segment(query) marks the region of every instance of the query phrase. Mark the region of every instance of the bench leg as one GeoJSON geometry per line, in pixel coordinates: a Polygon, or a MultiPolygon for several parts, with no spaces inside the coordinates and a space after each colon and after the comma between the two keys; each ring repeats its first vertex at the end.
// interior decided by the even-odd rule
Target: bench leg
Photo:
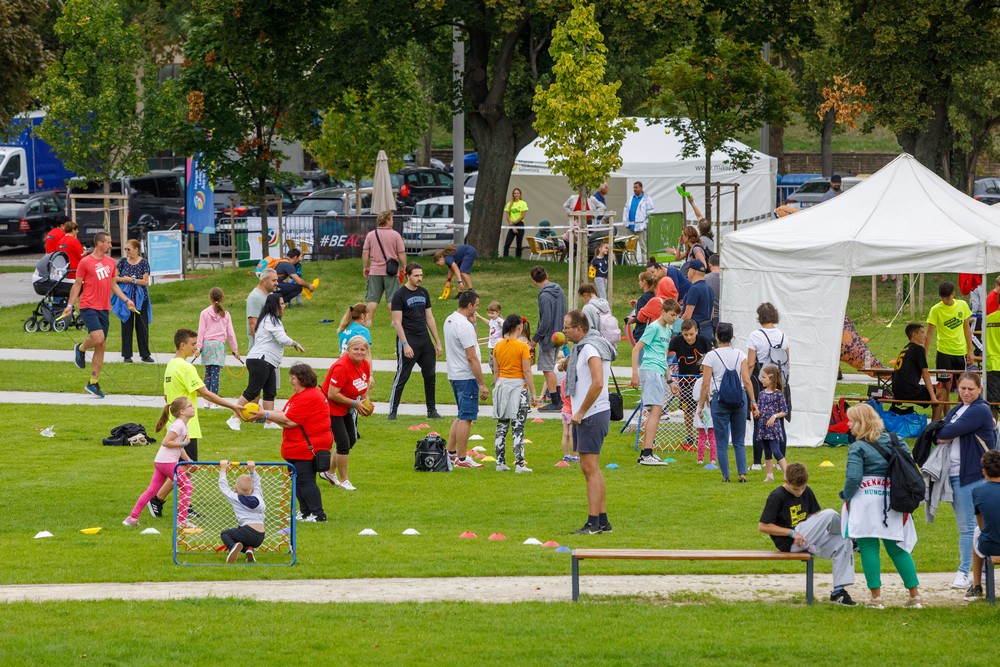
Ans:
{"type": "Polygon", "coordinates": [[[572,601],[577,601],[579,596],[579,561],[574,555],[571,560],[572,591],[572,601]]]}
{"type": "Polygon", "coordinates": [[[989,557],[985,559],[985,586],[986,584],[985,596],[988,602],[992,605],[996,605],[995,574],[995,568],[991,558],[989,557]]]}
{"type": "Polygon", "coordinates": [[[812,558],[806,562],[806,587],[807,605],[812,605],[814,600],[813,590],[814,586],[814,560],[812,558]]]}

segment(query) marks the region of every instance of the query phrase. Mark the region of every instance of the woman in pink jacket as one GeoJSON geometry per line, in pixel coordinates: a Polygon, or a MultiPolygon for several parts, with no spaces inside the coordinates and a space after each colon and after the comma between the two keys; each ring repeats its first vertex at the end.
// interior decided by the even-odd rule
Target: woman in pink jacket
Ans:
{"type": "Polygon", "coordinates": [[[227,340],[234,356],[238,361],[240,357],[238,345],[230,314],[223,308],[224,294],[221,288],[215,287],[210,290],[211,305],[201,312],[198,330],[198,345],[202,361],[205,366],[205,384],[209,391],[218,394],[221,370],[225,363],[227,340]]]}

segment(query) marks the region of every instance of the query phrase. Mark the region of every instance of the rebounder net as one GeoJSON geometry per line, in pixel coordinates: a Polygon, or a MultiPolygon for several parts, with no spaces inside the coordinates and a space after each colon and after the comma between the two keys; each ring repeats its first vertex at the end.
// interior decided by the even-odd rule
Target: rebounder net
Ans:
{"type": "MultiPolygon", "coordinates": [[[[182,565],[224,565],[227,551],[221,537],[222,531],[239,526],[232,505],[219,488],[220,467],[217,462],[178,463],[174,475],[173,550],[175,563],[182,565]],[[187,520],[180,520],[179,512],[186,497],[188,501],[187,520]]],[[[261,546],[254,549],[257,565],[293,565],[296,557],[295,540],[295,470],[288,463],[257,463],[255,469],[259,476],[265,507],[265,539],[261,546]]],[[[227,487],[231,489],[240,475],[249,473],[245,464],[231,463],[226,476],[227,487]]],[[[246,561],[241,557],[238,562],[242,564],[246,561]]]]}
{"type": "MultiPolygon", "coordinates": [[[[654,438],[653,450],[664,451],[694,450],[698,439],[698,429],[701,424],[696,415],[701,376],[697,375],[686,376],[673,374],[677,366],[671,366],[672,376],[679,390],[679,395],[674,395],[668,386],[664,387],[664,402],[660,419],[654,438]]],[[[641,444],[644,440],[648,421],[649,407],[640,403],[630,418],[630,422],[635,421],[635,447],[637,451],[641,449],[641,444]]]]}

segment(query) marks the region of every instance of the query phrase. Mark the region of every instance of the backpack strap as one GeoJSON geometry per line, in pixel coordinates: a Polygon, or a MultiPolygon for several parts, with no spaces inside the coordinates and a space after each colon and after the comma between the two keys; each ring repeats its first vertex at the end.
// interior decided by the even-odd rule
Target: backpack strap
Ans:
{"type": "MultiPolygon", "coordinates": [[[[890,453],[885,450],[880,444],[863,441],[867,444],[884,458],[888,462],[890,459],[890,453]]],[[[895,437],[895,434],[890,432],[889,434],[893,442],[894,446],[898,444],[898,442],[895,437]]]]}

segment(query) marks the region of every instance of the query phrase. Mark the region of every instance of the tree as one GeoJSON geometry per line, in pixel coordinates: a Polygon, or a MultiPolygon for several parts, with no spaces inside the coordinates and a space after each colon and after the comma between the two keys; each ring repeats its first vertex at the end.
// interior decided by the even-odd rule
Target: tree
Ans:
{"type": "MultiPolygon", "coordinates": [[[[156,150],[155,140],[163,137],[161,111],[155,68],[146,60],[135,28],[124,26],[118,3],[114,0],[67,0],[61,17],[56,21],[55,32],[60,44],[65,49],[58,60],[49,65],[38,84],[38,96],[47,113],[45,120],[35,130],[53,149],[68,169],[87,179],[103,182],[103,192],[109,194],[111,178],[144,173],[147,169],[146,157],[156,150]],[[143,71],[143,88],[140,94],[139,77],[143,71]]],[[[109,224],[109,213],[105,210],[105,229],[109,224]]]]}
{"type": "MultiPolygon", "coordinates": [[[[402,166],[402,155],[410,151],[420,139],[426,120],[423,104],[423,93],[418,85],[414,66],[401,51],[393,51],[373,70],[367,89],[362,92],[352,88],[345,90],[339,99],[323,114],[321,136],[307,145],[308,150],[331,175],[354,182],[357,189],[363,177],[373,175],[377,150],[385,150],[390,159],[390,171],[402,166]]],[[[360,194],[356,194],[356,201],[361,202],[360,194]]]]}
{"type": "MultiPolygon", "coordinates": [[[[559,23],[553,32],[549,53],[552,60],[554,80],[548,88],[537,86],[532,107],[536,117],[534,125],[548,157],[548,165],[555,172],[566,176],[583,201],[615,170],[621,166],[620,148],[628,130],[636,127],[631,119],[620,119],[621,103],[617,95],[621,82],[604,83],[607,49],[594,15],[594,7],[577,0],[565,21],[559,23]]],[[[583,277],[587,260],[587,251],[581,249],[578,277],[583,277]]]]}
{"type": "Polygon", "coordinates": [[[741,149],[731,142],[739,135],[754,131],[764,123],[784,124],[795,107],[793,84],[788,75],[762,60],[758,45],[738,42],[727,36],[716,26],[690,46],[686,46],[659,60],[648,72],[658,89],[649,106],[682,141],[682,157],[691,158],[704,149],[705,171],[705,217],[711,220],[711,158],[716,151],[724,152],[735,169],[746,171],[751,164],[752,152],[748,149],[741,149]]]}
{"type": "Polygon", "coordinates": [[[47,0],[4,0],[0,5],[0,137],[10,128],[13,117],[29,108],[32,98],[31,83],[51,58],[46,51],[41,34],[42,26],[51,14],[47,0]]]}

